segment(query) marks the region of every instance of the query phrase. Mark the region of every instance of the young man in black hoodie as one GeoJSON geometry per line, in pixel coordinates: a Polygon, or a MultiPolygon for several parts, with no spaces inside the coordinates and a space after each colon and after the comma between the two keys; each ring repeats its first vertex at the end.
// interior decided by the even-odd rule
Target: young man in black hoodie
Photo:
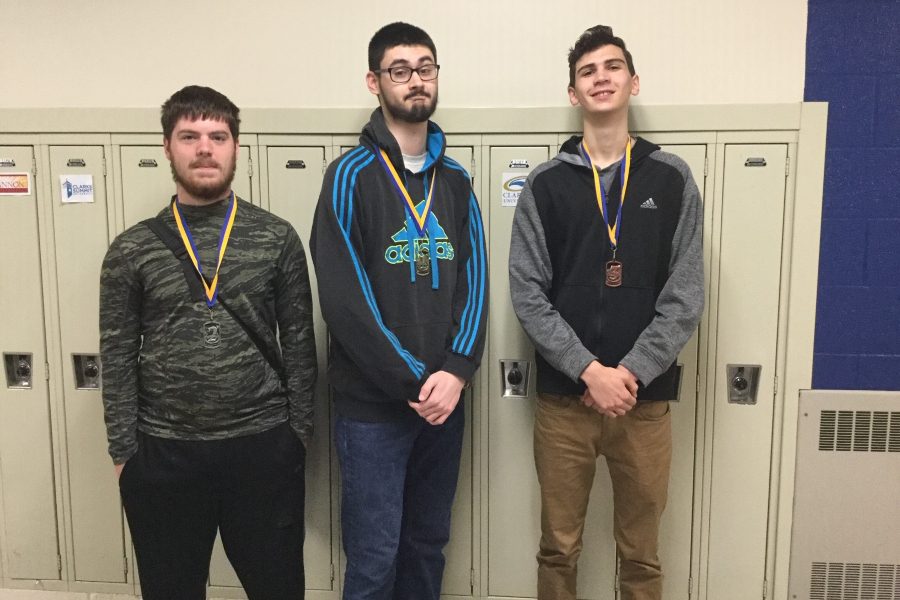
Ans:
{"type": "Polygon", "coordinates": [[[569,99],[582,110],[584,136],[574,136],[563,145],[559,156],[532,171],[519,199],[513,225],[509,266],[511,297],[518,318],[537,349],[538,398],[534,426],[535,458],[542,499],[542,535],[538,556],[538,599],[575,600],[577,567],[588,500],[599,454],[606,456],[614,492],[614,533],[620,565],[619,586],[622,600],[661,599],[662,572],[657,550],[659,523],[666,502],[671,456],[671,426],[668,401],[676,399],[677,381],[676,357],[699,323],[703,308],[702,215],[699,191],[685,162],[627,131],[629,99],[639,93],[639,80],[624,42],[604,26],[596,26],[583,33],[569,53],[569,99]]]}
{"type": "Polygon", "coordinates": [[[449,538],[451,508],[456,487],[464,426],[462,390],[478,368],[484,343],[488,288],[486,251],[479,208],[467,172],[445,154],[445,135],[429,118],[437,104],[439,67],[433,42],[426,32],[407,23],[394,23],[381,28],[370,41],[367,86],[380,102],[362,133],[359,145],[329,166],[316,212],[310,247],[317,275],[321,307],[331,336],[329,373],[337,414],[335,440],[342,476],[342,533],[347,562],[343,599],[438,599],[444,564],[443,549],[449,538]]]}

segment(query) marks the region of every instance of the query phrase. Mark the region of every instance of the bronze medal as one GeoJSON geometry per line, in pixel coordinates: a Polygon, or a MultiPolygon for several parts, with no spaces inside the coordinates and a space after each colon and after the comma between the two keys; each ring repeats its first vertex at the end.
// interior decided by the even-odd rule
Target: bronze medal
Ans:
{"type": "Polygon", "coordinates": [[[221,341],[221,336],[220,325],[216,322],[211,320],[203,324],[202,329],[205,347],[212,348],[218,347],[221,341]]]}
{"type": "Polygon", "coordinates": [[[431,264],[428,246],[424,243],[418,250],[416,254],[415,267],[417,276],[426,276],[430,274],[431,268],[431,264]]]}
{"type": "Polygon", "coordinates": [[[620,287],[622,283],[622,263],[616,260],[611,260],[606,263],[605,270],[606,275],[605,280],[606,286],[611,287],[620,287]]]}

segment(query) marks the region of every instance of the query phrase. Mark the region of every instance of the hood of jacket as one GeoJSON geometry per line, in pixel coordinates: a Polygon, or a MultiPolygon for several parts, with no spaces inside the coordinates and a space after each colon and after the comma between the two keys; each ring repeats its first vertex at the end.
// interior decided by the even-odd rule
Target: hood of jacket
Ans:
{"type": "MultiPolygon", "coordinates": [[[[576,135],[571,137],[562,145],[559,153],[555,159],[577,167],[589,169],[590,165],[585,159],[581,151],[582,135],[576,135]]],[[[632,148],[632,165],[636,166],[645,158],[661,148],[657,145],[652,143],[638,136],[632,148]]]]}
{"type": "MultiPolygon", "coordinates": [[[[381,107],[372,112],[369,122],[365,125],[360,136],[360,143],[371,148],[376,154],[379,149],[385,150],[391,162],[396,167],[401,166],[405,167],[399,145],[395,138],[388,128],[381,107]]],[[[440,162],[443,157],[446,146],[446,138],[443,132],[434,122],[429,120],[428,124],[426,146],[426,158],[423,171],[427,171],[440,162]]]]}

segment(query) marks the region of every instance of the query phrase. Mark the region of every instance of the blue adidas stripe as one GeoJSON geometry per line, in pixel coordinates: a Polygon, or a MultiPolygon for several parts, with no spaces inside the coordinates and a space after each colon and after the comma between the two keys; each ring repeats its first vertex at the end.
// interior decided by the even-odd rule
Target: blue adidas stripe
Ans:
{"type": "Polygon", "coordinates": [[[467,355],[471,354],[480,322],[483,308],[484,290],[485,259],[483,249],[483,230],[476,200],[474,194],[470,194],[469,219],[469,235],[472,252],[466,267],[468,288],[467,301],[461,319],[460,330],[455,337],[452,348],[455,352],[467,355]]]}

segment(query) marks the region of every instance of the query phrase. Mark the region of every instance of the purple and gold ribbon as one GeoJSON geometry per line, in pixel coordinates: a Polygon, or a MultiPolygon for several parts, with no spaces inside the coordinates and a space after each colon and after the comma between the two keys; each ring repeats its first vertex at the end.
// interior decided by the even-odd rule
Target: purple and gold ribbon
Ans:
{"type": "Polygon", "coordinates": [[[188,255],[199,275],[204,287],[207,305],[210,309],[217,303],[219,272],[226,250],[236,216],[237,208],[235,196],[232,191],[231,200],[219,236],[217,256],[217,262],[214,275],[211,283],[207,283],[207,279],[204,277],[197,250],[188,225],[181,215],[178,206],[177,198],[172,201],[172,210],[176,224],[188,255]]]}

